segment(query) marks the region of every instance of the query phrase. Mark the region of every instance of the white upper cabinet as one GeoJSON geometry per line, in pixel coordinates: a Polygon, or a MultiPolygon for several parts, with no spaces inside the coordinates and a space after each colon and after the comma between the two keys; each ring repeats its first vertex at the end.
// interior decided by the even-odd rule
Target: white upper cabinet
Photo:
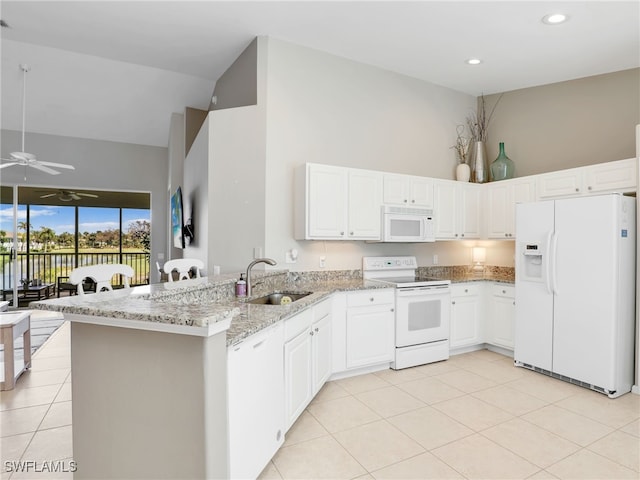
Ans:
{"type": "Polygon", "coordinates": [[[430,178],[406,175],[388,174],[383,174],[383,203],[386,205],[392,205],[413,206],[423,208],[433,208],[434,199],[433,190],[433,180],[430,178]]]}
{"type": "Polygon", "coordinates": [[[510,239],[515,238],[515,205],[519,203],[535,201],[535,180],[526,178],[501,181],[488,184],[487,189],[487,238],[510,239]]]}
{"type": "Polygon", "coordinates": [[[381,197],[382,193],[382,174],[378,172],[315,164],[307,164],[298,168],[296,175],[296,192],[294,205],[295,215],[295,238],[311,240],[315,239],[326,240],[376,240],[380,238],[381,197]]]}
{"type": "Polygon", "coordinates": [[[634,158],[554,172],[537,176],[538,198],[543,199],[570,196],[587,195],[592,193],[609,192],[628,192],[635,191],[637,187],[636,174],[637,160],[634,158]]]}
{"type": "Polygon", "coordinates": [[[299,240],[381,240],[381,206],[388,205],[433,209],[435,219],[437,240],[476,239],[482,238],[515,239],[515,205],[519,203],[563,197],[577,196],[608,192],[635,192],[637,187],[637,159],[633,158],[538,175],[480,184],[309,163],[298,167],[295,174],[294,221],[295,238],[299,240]]]}
{"type": "Polygon", "coordinates": [[[481,185],[450,181],[439,180],[434,182],[434,213],[436,225],[436,239],[468,239],[481,238],[481,212],[482,194],[481,185]]]}
{"type": "Polygon", "coordinates": [[[364,170],[349,169],[348,174],[348,239],[372,240],[380,239],[381,205],[380,199],[382,186],[382,173],[364,170]]]}

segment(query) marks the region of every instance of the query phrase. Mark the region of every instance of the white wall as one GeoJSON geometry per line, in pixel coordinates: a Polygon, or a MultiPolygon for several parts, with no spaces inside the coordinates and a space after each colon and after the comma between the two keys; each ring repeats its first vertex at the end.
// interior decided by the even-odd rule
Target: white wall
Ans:
{"type": "MultiPolygon", "coordinates": [[[[187,239],[187,244],[181,256],[185,258],[194,258],[202,260],[206,267],[208,258],[208,230],[209,220],[208,213],[210,208],[209,201],[210,196],[208,179],[209,165],[209,135],[211,123],[207,117],[193,143],[189,152],[184,161],[184,167],[182,191],[184,221],[186,225],[191,217],[194,230],[194,237],[191,242],[187,239]]],[[[177,185],[173,187],[173,191],[177,190],[177,185]]]]}
{"type": "Polygon", "coordinates": [[[264,249],[265,223],[270,222],[270,215],[265,209],[264,123],[259,120],[259,109],[255,105],[214,111],[209,113],[185,160],[184,186],[183,193],[185,208],[185,218],[194,214],[195,241],[184,250],[183,257],[198,258],[204,261],[208,272],[212,274],[214,265],[220,266],[222,272],[242,272],[254,257],[254,248],[264,249]]]}
{"type": "MultiPolygon", "coordinates": [[[[363,242],[332,242],[297,241],[293,239],[293,171],[298,165],[308,162],[363,168],[441,178],[453,178],[456,161],[450,146],[455,143],[456,128],[476,106],[475,97],[394,73],[268,37],[259,44],[259,88],[264,75],[265,92],[263,101],[259,89],[258,104],[266,106],[267,144],[266,175],[266,255],[278,261],[278,268],[286,267],[292,270],[319,270],[319,255],[326,255],[326,269],[360,269],[362,256],[404,254],[417,256],[421,265],[431,265],[435,253],[441,265],[470,264],[470,249],[453,242],[438,242],[434,244],[367,244],[363,242]],[[298,264],[284,264],[285,251],[295,247],[299,252],[298,264]]],[[[496,254],[488,252],[488,262],[495,258],[498,265],[513,266],[512,243],[496,244],[496,254]]]]}

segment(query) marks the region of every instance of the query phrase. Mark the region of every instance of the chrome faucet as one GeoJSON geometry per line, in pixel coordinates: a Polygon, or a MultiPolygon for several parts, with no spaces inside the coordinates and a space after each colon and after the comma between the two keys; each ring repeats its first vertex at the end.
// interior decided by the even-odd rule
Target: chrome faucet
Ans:
{"type": "Polygon", "coordinates": [[[246,273],[246,295],[251,297],[252,291],[251,270],[253,266],[259,263],[265,263],[273,266],[277,264],[275,261],[269,258],[261,258],[253,260],[248,266],[246,273]]]}

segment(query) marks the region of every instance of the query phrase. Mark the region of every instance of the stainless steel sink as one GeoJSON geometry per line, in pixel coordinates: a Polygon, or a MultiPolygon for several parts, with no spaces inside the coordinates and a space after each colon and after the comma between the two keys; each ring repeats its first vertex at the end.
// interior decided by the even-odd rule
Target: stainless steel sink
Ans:
{"type": "Polygon", "coordinates": [[[305,297],[311,294],[311,292],[294,293],[290,292],[276,292],[278,293],[273,293],[247,301],[246,303],[252,304],[269,305],[284,305],[292,303],[305,297]]]}

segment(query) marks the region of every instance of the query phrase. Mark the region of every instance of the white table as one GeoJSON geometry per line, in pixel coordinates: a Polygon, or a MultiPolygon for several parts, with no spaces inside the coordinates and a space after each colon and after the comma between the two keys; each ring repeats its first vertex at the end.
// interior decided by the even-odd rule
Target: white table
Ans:
{"type": "Polygon", "coordinates": [[[16,379],[26,370],[31,367],[30,315],[32,311],[21,311],[17,312],[4,312],[0,313],[0,342],[4,347],[4,356],[3,360],[4,372],[4,381],[0,382],[0,391],[9,390],[14,388],[16,379]],[[15,340],[21,335],[23,336],[24,354],[24,360],[22,364],[16,365],[14,354],[14,348],[15,340]]]}

